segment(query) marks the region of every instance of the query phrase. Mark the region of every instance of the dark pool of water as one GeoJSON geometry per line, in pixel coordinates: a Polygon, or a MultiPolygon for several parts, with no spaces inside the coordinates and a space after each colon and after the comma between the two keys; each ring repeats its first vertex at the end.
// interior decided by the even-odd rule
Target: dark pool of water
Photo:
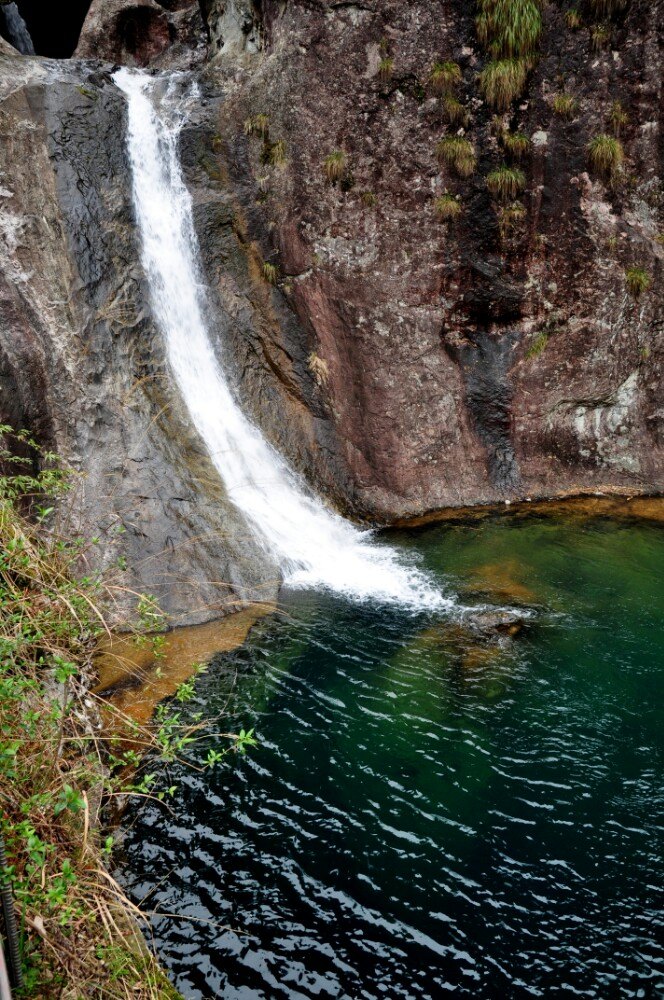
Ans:
{"type": "MultiPolygon", "coordinates": [[[[466,600],[538,606],[528,627],[514,639],[480,638],[452,620],[352,604],[325,595],[286,594],[280,613],[256,626],[244,648],[220,658],[201,680],[191,712],[225,713],[224,729],[255,726],[261,746],[243,758],[204,773],[177,765],[165,779],[181,785],[170,812],[148,803],[130,818],[120,863],[133,897],[158,914],[153,923],[157,946],[185,998],[392,998],[578,996],[598,998],[664,996],[664,940],[661,890],[663,713],[664,535],[660,528],[599,522],[533,520],[438,528],[397,540],[466,600]]],[[[196,762],[222,741],[210,734],[191,754],[196,762]]]]}

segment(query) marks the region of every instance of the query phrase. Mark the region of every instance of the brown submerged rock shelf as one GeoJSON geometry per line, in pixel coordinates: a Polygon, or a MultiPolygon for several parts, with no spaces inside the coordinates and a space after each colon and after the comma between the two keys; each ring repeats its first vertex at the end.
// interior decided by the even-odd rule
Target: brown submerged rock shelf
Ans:
{"type": "Polygon", "coordinates": [[[72,61],[22,57],[4,43],[0,57],[0,419],[27,426],[81,470],[82,530],[102,536],[98,556],[107,564],[127,559],[118,584],[153,593],[179,621],[204,621],[248,600],[273,600],[278,578],[229,500],[168,378],[139,260],[124,142],[124,104],[109,75],[115,63],[192,71],[200,81],[200,100],[182,134],[182,150],[207,277],[214,297],[214,331],[246,408],[272,441],[322,495],[348,515],[373,524],[414,523],[448,510],[576,493],[658,494],[663,488],[664,168],[663,122],[664,10],[661,3],[630,0],[598,34],[590,2],[579,4],[580,27],[569,26],[566,1],[543,3],[541,40],[522,93],[500,114],[485,101],[477,80],[489,59],[476,31],[477,4],[463,0],[327,0],[168,0],[93,0],[72,61]],[[625,161],[612,178],[592,170],[587,144],[604,132],[621,142],[625,161]],[[476,167],[465,177],[436,150],[442,138],[456,134],[471,143],[476,167]],[[503,203],[490,176],[503,162],[524,175],[503,203]],[[455,61],[461,74],[444,92],[430,79],[435,63],[455,61]],[[649,286],[636,295],[627,284],[628,269],[643,270],[649,286]],[[505,133],[523,133],[529,141],[519,155],[505,149],[505,133]],[[441,198],[461,206],[442,222],[441,198]]]}

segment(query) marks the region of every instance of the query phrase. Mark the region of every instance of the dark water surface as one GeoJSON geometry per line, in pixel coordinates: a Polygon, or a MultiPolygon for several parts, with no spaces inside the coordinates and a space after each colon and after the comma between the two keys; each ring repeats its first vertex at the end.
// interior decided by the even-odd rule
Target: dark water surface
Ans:
{"type": "MultiPolygon", "coordinates": [[[[185,998],[390,998],[577,996],[602,998],[664,996],[664,926],[662,890],[664,532],[648,525],[530,519],[442,527],[397,537],[397,543],[419,553],[424,564],[467,602],[537,605],[528,626],[514,639],[479,636],[455,620],[359,605],[320,594],[286,594],[279,614],[257,624],[241,650],[221,656],[199,682],[191,712],[226,713],[223,729],[255,726],[260,747],[204,773],[176,765],[166,780],[181,785],[172,812],[148,804],[132,816],[123,851],[124,879],[145,909],[180,915],[154,918],[156,944],[185,998]]],[[[211,736],[191,754],[197,762],[222,740],[211,736]]]]}

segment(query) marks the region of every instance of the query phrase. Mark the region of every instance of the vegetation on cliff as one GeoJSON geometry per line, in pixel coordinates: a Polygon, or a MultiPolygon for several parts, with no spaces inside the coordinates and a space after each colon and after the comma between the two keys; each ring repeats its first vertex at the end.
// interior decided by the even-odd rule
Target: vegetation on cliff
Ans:
{"type": "MultiPolygon", "coordinates": [[[[60,536],[52,527],[53,507],[65,504],[70,475],[63,473],[54,455],[40,453],[26,433],[15,435],[3,425],[0,452],[0,608],[0,831],[7,847],[8,867],[2,875],[15,898],[23,983],[17,995],[42,1000],[63,996],[173,1000],[178,996],[144,942],[139,925],[144,916],[124,895],[105,867],[114,839],[102,830],[102,810],[129,795],[147,796],[163,803],[176,789],[158,789],[148,769],[149,762],[174,760],[195,737],[181,728],[179,713],[161,705],[154,728],[142,728],[97,699],[90,689],[94,674],[91,656],[99,639],[107,633],[103,609],[113,598],[114,584],[83,572],[88,557],[84,541],[60,536]],[[33,471],[37,454],[43,471],[33,471]]],[[[151,643],[158,656],[163,620],[152,598],[139,597],[139,625],[134,630],[137,644],[151,643]]],[[[228,751],[227,746],[205,763],[212,766],[228,751]]],[[[186,701],[192,694],[190,681],[178,695],[186,701]]],[[[251,733],[234,743],[242,750],[251,733]]]]}

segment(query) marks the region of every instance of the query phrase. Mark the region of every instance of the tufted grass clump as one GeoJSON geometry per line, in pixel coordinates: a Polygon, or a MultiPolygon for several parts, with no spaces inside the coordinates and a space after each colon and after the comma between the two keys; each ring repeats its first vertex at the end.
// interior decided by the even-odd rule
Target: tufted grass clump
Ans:
{"type": "Polygon", "coordinates": [[[261,163],[270,166],[281,166],[286,162],[287,156],[287,147],[284,140],[279,140],[272,142],[266,140],[261,153],[261,163]]]}
{"type": "Polygon", "coordinates": [[[554,95],[552,107],[555,114],[569,121],[573,119],[578,109],[578,100],[572,95],[565,92],[554,95]]]}
{"type": "Polygon", "coordinates": [[[341,150],[336,150],[329,154],[324,160],[323,167],[325,177],[328,183],[332,185],[339,183],[343,178],[346,172],[348,161],[346,153],[341,150]]]}
{"type": "Polygon", "coordinates": [[[506,111],[514,100],[520,96],[524,89],[531,62],[523,58],[507,58],[489,62],[480,75],[480,88],[485,98],[489,104],[501,111],[506,111]]]}
{"type": "Polygon", "coordinates": [[[591,26],[590,33],[591,49],[597,53],[609,47],[611,40],[611,28],[609,24],[604,23],[591,26]]]}
{"type": "Polygon", "coordinates": [[[268,114],[261,113],[247,118],[244,123],[244,133],[248,136],[258,137],[264,139],[268,138],[270,121],[268,114]]]}
{"type": "Polygon", "coordinates": [[[504,164],[491,171],[487,176],[486,185],[493,196],[503,201],[513,200],[523,191],[526,185],[526,176],[521,169],[504,164]]]}
{"type": "Polygon", "coordinates": [[[531,145],[530,140],[524,133],[518,132],[510,132],[506,130],[501,133],[501,142],[506,152],[516,161],[521,161],[528,153],[531,145]]]}
{"type": "Polygon", "coordinates": [[[443,109],[446,117],[450,124],[454,126],[462,126],[467,127],[470,121],[470,117],[469,113],[465,107],[457,98],[448,93],[443,99],[443,109]]]}
{"type": "Polygon", "coordinates": [[[386,85],[391,81],[394,70],[394,59],[390,56],[386,56],[380,60],[378,71],[378,77],[381,84],[386,85]]]}
{"type": "Polygon", "coordinates": [[[439,161],[449,166],[461,177],[468,177],[474,173],[476,166],[476,157],[473,145],[468,139],[457,135],[444,137],[437,145],[436,152],[439,161]]]}
{"type": "Polygon", "coordinates": [[[433,67],[429,76],[428,81],[430,87],[436,94],[443,94],[453,90],[462,82],[462,74],[460,66],[455,61],[447,60],[449,61],[436,62],[433,67]]]}
{"type": "Polygon", "coordinates": [[[569,8],[565,14],[565,22],[568,28],[575,31],[581,28],[582,22],[581,14],[577,8],[569,8]]]}
{"type": "Polygon", "coordinates": [[[377,203],[377,196],[373,191],[369,190],[363,190],[360,195],[360,199],[363,205],[368,208],[374,208],[377,203]]]}
{"type": "Polygon", "coordinates": [[[621,101],[614,101],[611,106],[609,117],[609,122],[613,132],[616,137],[620,135],[622,131],[629,123],[629,116],[623,107],[621,101]]]}
{"type": "Polygon", "coordinates": [[[625,279],[628,291],[635,298],[639,298],[641,294],[647,290],[651,284],[651,278],[647,271],[641,267],[630,267],[625,272],[625,279]]]}
{"type": "Polygon", "coordinates": [[[498,211],[498,224],[501,238],[504,239],[520,226],[526,216],[526,211],[523,205],[518,202],[514,202],[509,205],[501,207],[498,211]]]}
{"type": "Polygon", "coordinates": [[[495,59],[510,59],[531,56],[536,50],[542,31],[542,20],[540,6],[537,0],[479,0],[479,13],[476,20],[476,27],[479,40],[491,53],[495,59]]]}
{"type": "Polygon", "coordinates": [[[446,193],[435,199],[434,208],[437,217],[440,221],[449,222],[458,219],[462,213],[462,206],[458,198],[449,193],[446,193]]]}
{"type": "Polygon", "coordinates": [[[269,285],[276,286],[279,278],[279,270],[276,264],[267,261],[262,264],[262,274],[263,278],[269,285]]]}
{"type": "Polygon", "coordinates": [[[587,152],[590,165],[594,172],[606,179],[612,177],[620,168],[624,160],[624,152],[622,144],[616,137],[603,133],[594,137],[587,146],[587,152]]]}

